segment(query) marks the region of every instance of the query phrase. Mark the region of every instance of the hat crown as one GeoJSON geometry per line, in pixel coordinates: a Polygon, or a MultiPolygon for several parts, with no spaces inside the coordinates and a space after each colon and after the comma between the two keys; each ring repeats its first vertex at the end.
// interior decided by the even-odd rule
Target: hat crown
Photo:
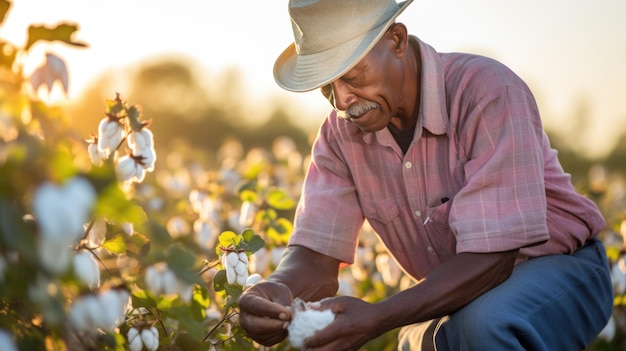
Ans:
{"type": "Polygon", "coordinates": [[[306,55],[318,53],[335,47],[345,42],[361,36],[375,28],[385,24],[398,12],[399,6],[395,0],[290,0],[289,9],[294,35],[296,50],[299,55],[306,55]]]}

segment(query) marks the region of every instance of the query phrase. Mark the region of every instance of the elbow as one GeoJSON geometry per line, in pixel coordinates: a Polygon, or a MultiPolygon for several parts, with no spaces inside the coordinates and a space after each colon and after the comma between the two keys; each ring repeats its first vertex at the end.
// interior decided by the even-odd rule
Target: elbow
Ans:
{"type": "Polygon", "coordinates": [[[497,266],[499,269],[499,274],[495,275],[498,277],[497,285],[501,283],[508,279],[512,274],[518,255],[520,249],[516,249],[504,252],[503,252],[499,263],[497,266]]]}

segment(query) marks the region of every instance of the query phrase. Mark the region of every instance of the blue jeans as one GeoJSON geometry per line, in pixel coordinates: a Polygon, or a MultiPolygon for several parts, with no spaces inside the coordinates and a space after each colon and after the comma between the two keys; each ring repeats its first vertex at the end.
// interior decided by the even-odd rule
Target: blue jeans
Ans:
{"type": "Polygon", "coordinates": [[[509,279],[453,314],[435,330],[435,324],[418,325],[405,327],[400,333],[399,350],[428,350],[434,338],[437,351],[458,350],[500,351],[504,350],[563,351],[582,350],[594,339],[607,323],[613,309],[613,292],[608,263],[603,244],[595,238],[572,255],[555,255],[536,258],[517,265],[509,279]]]}

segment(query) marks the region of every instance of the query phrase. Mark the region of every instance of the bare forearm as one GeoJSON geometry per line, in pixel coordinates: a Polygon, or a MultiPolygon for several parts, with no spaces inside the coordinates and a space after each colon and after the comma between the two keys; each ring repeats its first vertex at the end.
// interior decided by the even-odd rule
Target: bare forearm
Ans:
{"type": "Polygon", "coordinates": [[[288,248],[275,272],[270,275],[267,279],[285,284],[291,291],[294,297],[299,297],[306,301],[316,301],[336,294],[338,287],[338,283],[337,279],[338,273],[339,261],[299,246],[293,246],[288,248]]]}
{"type": "Polygon", "coordinates": [[[422,281],[413,287],[397,294],[378,304],[381,312],[381,333],[398,327],[448,315],[456,311],[487,291],[501,283],[509,277],[513,269],[515,260],[517,256],[517,250],[507,252],[484,254],[462,253],[445,262],[434,270],[422,281]]]}

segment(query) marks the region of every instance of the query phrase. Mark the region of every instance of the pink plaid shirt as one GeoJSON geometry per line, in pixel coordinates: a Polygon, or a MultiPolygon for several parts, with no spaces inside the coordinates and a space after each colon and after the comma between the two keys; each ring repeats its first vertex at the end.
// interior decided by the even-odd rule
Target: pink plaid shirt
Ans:
{"type": "Polygon", "coordinates": [[[455,53],[441,54],[412,36],[411,43],[422,58],[421,105],[413,141],[405,156],[388,129],[366,134],[349,122],[338,118],[334,110],[322,124],[313,147],[312,158],[297,211],[290,245],[300,245],[352,264],[362,223],[366,219],[405,271],[418,280],[424,277],[435,267],[459,252],[494,252],[520,248],[518,263],[531,257],[559,253],[572,253],[600,231],[605,223],[596,205],[575,191],[568,174],[564,173],[543,129],[538,108],[527,85],[504,65],[485,57],[455,53]]]}

